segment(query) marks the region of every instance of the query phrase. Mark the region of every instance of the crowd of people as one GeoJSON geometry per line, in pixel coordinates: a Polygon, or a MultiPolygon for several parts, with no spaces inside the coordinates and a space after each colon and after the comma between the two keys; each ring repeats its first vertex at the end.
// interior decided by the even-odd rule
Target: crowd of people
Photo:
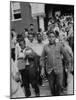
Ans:
{"type": "MultiPolygon", "coordinates": [[[[40,28],[38,32],[35,32],[33,23],[32,25],[31,23],[29,29],[25,28],[21,34],[17,34],[13,28],[11,31],[11,61],[12,65],[11,72],[12,81],[18,83],[20,82],[21,87],[24,87],[24,92],[26,97],[29,97],[31,94],[30,85],[30,83],[33,89],[34,89],[35,93],[36,96],[40,96],[40,91],[39,87],[44,85],[43,84],[44,77],[46,77],[49,83],[50,91],[51,91],[51,95],[55,96],[59,95],[63,95],[62,94],[65,88],[67,88],[68,82],[67,84],[68,73],[72,73],[70,74],[74,75],[73,61],[74,47],[74,22],[73,15],[64,15],[60,16],[57,14],[56,13],[55,17],[51,17],[49,18],[47,31],[43,32],[40,28]]],[[[14,91],[14,87],[12,82],[12,94],[14,91]]]]}

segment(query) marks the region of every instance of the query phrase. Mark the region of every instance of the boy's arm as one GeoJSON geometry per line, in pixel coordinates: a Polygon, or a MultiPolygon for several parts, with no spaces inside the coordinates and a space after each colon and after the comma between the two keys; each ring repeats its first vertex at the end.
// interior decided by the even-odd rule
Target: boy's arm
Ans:
{"type": "Polygon", "coordinates": [[[46,51],[45,46],[44,46],[41,56],[40,60],[40,64],[43,68],[45,64],[45,63],[46,51]]]}
{"type": "Polygon", "coordinates": [[[44,73],[45,62],[46,52],[45,46],[44,46],[42,54],[40,60],[40,64],[42,68],[41,69],[41,75],[45,74],[44,73]]]}

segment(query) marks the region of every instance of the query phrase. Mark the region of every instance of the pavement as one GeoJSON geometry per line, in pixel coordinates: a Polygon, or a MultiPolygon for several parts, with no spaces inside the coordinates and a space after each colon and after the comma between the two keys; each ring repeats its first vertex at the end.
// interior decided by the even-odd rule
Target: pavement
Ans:
{"type": "MultiPolygon", "coordinates": [[[[38,87],[40,88],[40,96],[51,96],[51,94],[48,81],[43,83],[45,85],[43,86],[38,87]]],[[[20,83],[16,83],[18,84],[17,88],[17,90],[15,86],[17,85],[14,85],[15,91],[12,96],[12,98],[14,98],[25,97],[24,93],[23,88],[20,87],[20,83]]],[[[73,94],[73,75],[69,73],[68,76],[68,82],[67,91],[64,93],[69,94],[73,94]]],[[[35,97],[35,94],[33,89],[30,84],[31,96],[29,97],[35,97]]]]}

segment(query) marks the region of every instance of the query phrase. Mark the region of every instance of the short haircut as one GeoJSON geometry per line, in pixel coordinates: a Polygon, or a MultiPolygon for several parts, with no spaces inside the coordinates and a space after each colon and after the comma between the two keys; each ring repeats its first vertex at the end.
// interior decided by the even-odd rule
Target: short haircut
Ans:
{"type": "Polygon", "coordinates": [[[22,34],[18,34],[17,37],[17,38],[21,38],[22,36],[22,34]]]}
{"type": "Polygon", "coordinates": [[[11,29],[11,31],[15,31],[15,29],[11,29]]]}
{"type": "Polygon", "coordinates": [[[18,34],[17,37],[17,42],[19,42],[23,40],[24,39],[22,35],[23,34],[18,34]]]}
{"type": "Polygon", "coordinates": [[[47,33],[48,37],[50,34],[54,34],[56,36],[54,31],[48,31],[47,33]]]}

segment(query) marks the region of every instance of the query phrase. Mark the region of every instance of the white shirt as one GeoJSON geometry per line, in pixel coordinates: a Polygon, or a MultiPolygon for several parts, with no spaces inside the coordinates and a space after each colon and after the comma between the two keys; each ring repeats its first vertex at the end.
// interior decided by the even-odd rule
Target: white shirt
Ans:
{"type": "Polygon", "coordinates": [[[11,41],[11,48],[15,48],[16,42],[16,37],[14,37],[11,41]]]}
{"type": "Polygon", "coordinates": [[[67,37],[67,33],[62,31],[61,30],[59,35],[61,40],[63,40],[64,37],[68,38],[67,37]]]}
{"type": "Polygon", "coordinates": [[[34,49],[34,51],[37,55],[41,56],[43,50],[44,44],[45,43],[39,43],[37,42],[34,46],[33,51],[34,49]]]}
{"type": "Polygon", "coordinates": [[[25,48],[22,53],[22,50],[18,43],[16,45],[16,51],[15,49],[16,56],[16,60],[19,58],[24,58],[25,56],[25,48]]]}
{"type": "Polygon", "coordinates": [[[49,43],[49,41],[47,37],[44,41],[43,39],[43,42],[45,45],[49,43]]]}
{"type": "Polygon", "coordinates": [[[29,39],[28,42],[26,46],[27,46],[33,49],[35,48],[35,44],[38,42],[34,39],[31,43],[29,39]]]}
{"type": "Polygon", "coordinates": [[[28,46],[30,41],[29,40],[27,37],[24,39],[26,43],[26,46],[28,46]]]}

